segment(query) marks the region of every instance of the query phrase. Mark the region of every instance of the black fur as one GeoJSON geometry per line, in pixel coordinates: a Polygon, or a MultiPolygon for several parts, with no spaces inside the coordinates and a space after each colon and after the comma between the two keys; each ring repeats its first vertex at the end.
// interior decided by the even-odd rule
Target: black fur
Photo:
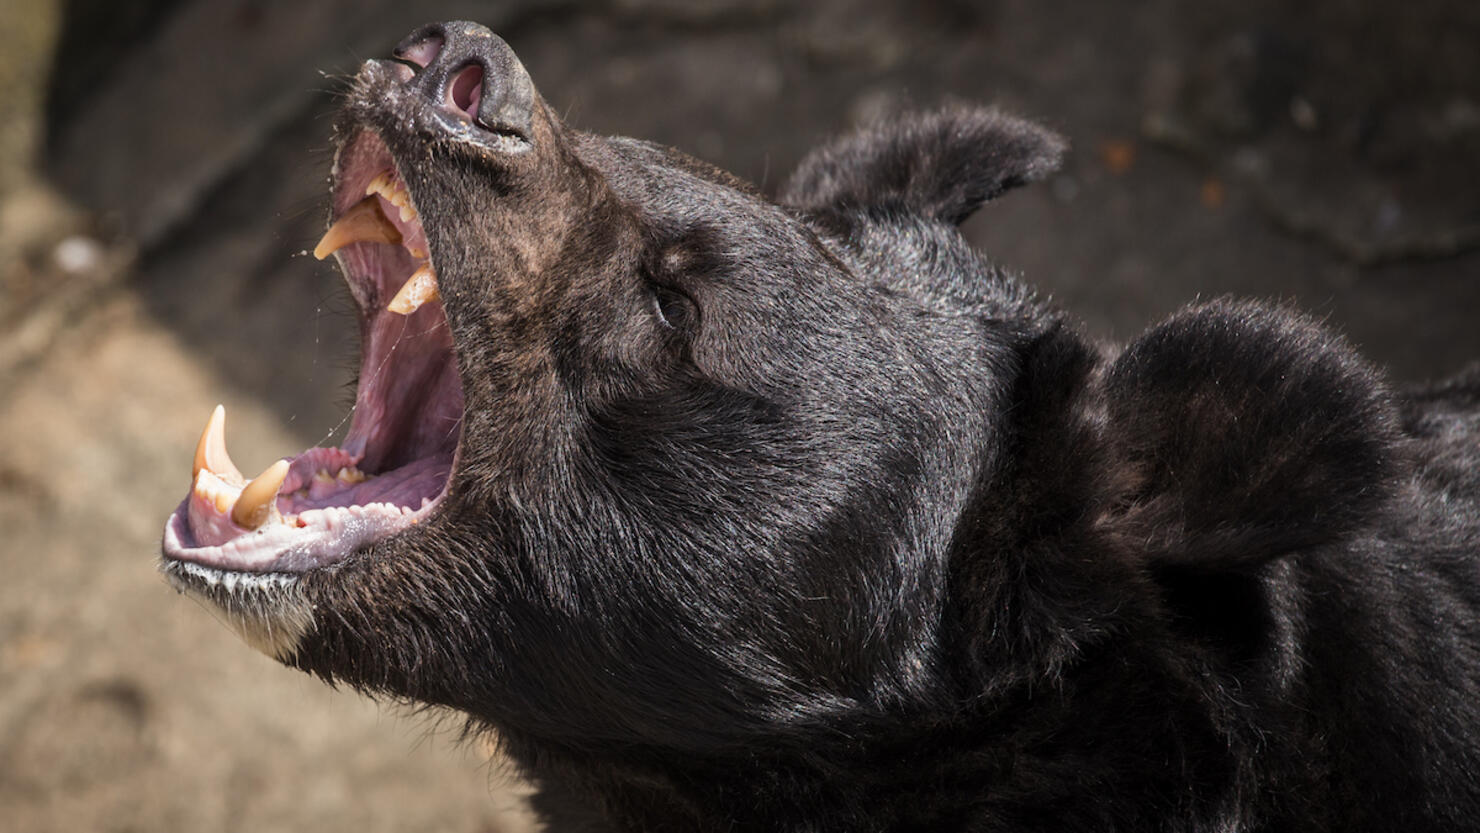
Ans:
{"type": "Polygon", "coordinates": [[[528,151],[496,154],[413,124],[391,74],[372,63],[349,100],[342,131],[380,130],[417,199],[436,261],[469,408],[452,492],[433,521],[302,577],[317,622],[292,662],[332,680],[460,710],[500,734],[514,759],[547,789],[538,806],[573,829],[687,830],[1398,831],[1480,827],[1480,514],[1480,373],[1428,391],[1395,394],[1336,334],[1291,310],[1224,299],[1189,307],[1121,349],[1101,347],[966,245],[954,226],[985,202],[1053,170],[1064,148],[1058,136],[995,111],[960,107],[902,119],[836,142],[811,156],[773,204],[729,176],[666,148],[573,132],[536,98],[528,151]]]}

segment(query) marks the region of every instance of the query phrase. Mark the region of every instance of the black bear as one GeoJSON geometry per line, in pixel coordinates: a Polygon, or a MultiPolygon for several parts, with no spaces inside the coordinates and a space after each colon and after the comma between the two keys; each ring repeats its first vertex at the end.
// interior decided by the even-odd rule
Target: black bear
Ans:
{"type": "Polygon", "coordinates": [[[987,201],[1055,170],[1065,146],[1052,132],[991,110],[957,107],[888,122],[815,151],[773,201],[732,176],[664,146],[573,131],[550,110],[507,45],[481,26],[459,22],[428,26],[359,72],[339,120],[330,227],[316,253],[336,256],[358,306],[364,353],[347,441],[280,461],[249,483],[226,455],[219,409],[200,440],[191,492],[165,528],[163,570],[177,587],[219,606],[256,647],[322,678],[467,713],[472,730],[490,729],[545,794],[537,803],[559,829],[822,831],[1412,831],[1480,829],[1480,371],[1424,391],[1396,393],[1336,335],[1286,308],[1222,300],[1189,306],[1122,348],[1098,344],[963,242],[956,225],[987,201]]]}

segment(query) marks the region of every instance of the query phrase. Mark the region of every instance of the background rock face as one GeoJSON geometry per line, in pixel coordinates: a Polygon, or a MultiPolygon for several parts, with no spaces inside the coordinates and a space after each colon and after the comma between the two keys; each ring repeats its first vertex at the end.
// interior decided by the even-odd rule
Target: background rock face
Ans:
{"type": "Polygon", "coordinates": [[[774,0],[542,2],[283,0],[108,2],[13,0],[0,13],[9,44],[0,66],[0,581],[0,828],[22,830],[523,830],[518,794],[485,747],[459,745],[428,716],[408,717],[323,686],[251,653],[203,610],[172,594],[152,572],[160,525],[186,489],[192,445],[213,403],[226,402],[234,458],[253,472],[342,428],[355,353],[349,303],[332,268],[305,255],[323,229],[330,115],[340,79],[429,19],[470,18],[494,27],[516,49],[547,99],[579,127],[672,143],[773,190],[806,150],[829,134],[902,108],[956,98],[996,102],[1066,132],[1075,147],[1062,175],[989,206],[966,227],[974,243],[1083,318],[1092,334],[1123,339],[1192,298],[1229,293],[1286,299],[1327,318],[1402,381],[1444,376],[1480,355],[1480,7],[1469,0],[1167,2],[774,0]]]}

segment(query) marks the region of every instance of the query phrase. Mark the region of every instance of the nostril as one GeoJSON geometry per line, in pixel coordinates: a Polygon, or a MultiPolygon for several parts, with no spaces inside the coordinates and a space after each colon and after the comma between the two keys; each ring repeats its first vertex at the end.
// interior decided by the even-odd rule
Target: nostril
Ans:
{"type": "MultiPolygon", "coordinates": [[[[411,33],[395,49],[392,63],[398,79],[443,114],[480,129],[482,133],[459,136],[495,143],[501,148],[528,146],[537,96],[526,71],[506,43],[484,27],[463,20],[428,25],[411,33]]],[[[443,121],[443,127],[456,127],[443,121]]]]}
{"type": "Polygon", "coordinates": [[[452,108],[463,113],[472,121],[477,121],[479,104],[481,100],[484,73],[483,66],[473,62],[456,73],[448,87],[448,102],[452,108]]]}
{"type": "Polygon", "coordinates": [[[439,55],[444,44],[444,38],[440,36],[432,36],[409,45],[397,48],[394,52],[395,57],[411,62],[422,68],[429,66],[439,55]]]}

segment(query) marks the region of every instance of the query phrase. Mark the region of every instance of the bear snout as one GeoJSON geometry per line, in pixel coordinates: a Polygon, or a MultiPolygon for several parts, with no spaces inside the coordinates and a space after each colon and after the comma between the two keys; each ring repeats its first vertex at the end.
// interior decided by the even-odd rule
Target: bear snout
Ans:
{"type": "Polygon", "coordinates": [[[525,69],[506,42],[482,25],[464,21],[431,24],[415,31],[400,43],[393,52],[397,62],[413,71],[408,79],[401,69],[402,82],[417,91],[434,105],[458,119],[495,134],[516,136],[527,141],[531,138],[536,95],[534,86],[525,69]]]}

